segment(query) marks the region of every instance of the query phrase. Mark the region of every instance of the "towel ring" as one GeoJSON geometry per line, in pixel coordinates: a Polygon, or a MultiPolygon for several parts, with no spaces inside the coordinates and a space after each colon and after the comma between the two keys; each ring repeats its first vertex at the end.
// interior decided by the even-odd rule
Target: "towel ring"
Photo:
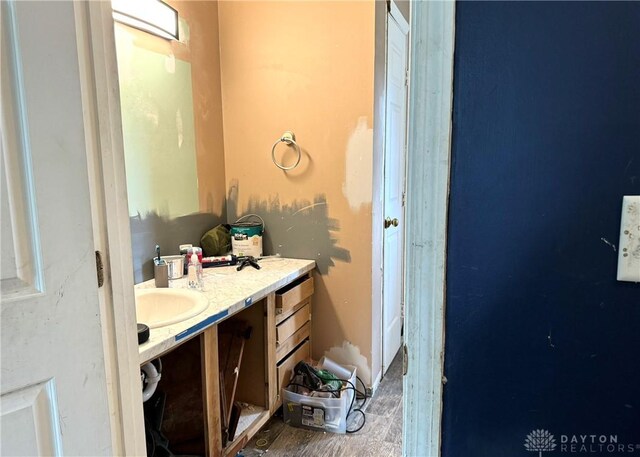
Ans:
{"type": "Polygon", "coordinates": [[[292,131],[287,131],[272,145],[272,160],[275,165],[279,168],[286,171],[296,168],[300,162],[301,158],[301,152],[300,147],[295,140],[295,135],[292,131]],[[292,166],[286,167],[277,162],[275,155],[275,150],[277,145],[282,142],[288,145],[293,145],[296,150],[297,154],[297,158],[296,162],[292,166]]]}

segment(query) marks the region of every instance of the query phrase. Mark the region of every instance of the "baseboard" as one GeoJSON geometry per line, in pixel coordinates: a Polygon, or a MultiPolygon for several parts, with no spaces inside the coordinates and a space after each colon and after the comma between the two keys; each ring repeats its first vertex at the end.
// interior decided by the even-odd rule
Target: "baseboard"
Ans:
{"type": "Polygon", "coordinates": [[[370,397],[374,395],[382,379],[382,371],[381,369],[375,380],[372,385],[372,386],[366,388],[366,395],[370,397]]]}

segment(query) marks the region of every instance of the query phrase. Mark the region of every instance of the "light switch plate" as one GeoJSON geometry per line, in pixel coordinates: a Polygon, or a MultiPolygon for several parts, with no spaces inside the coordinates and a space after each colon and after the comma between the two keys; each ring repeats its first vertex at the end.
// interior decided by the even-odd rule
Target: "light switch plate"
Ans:
{"type": "Polygon", "coordinates": [[[618,251],[618,262],[617,281],[625,281],[640,282],[640,196],[624,196],[623,200],[621,222],[619,250],[618,251]]]}

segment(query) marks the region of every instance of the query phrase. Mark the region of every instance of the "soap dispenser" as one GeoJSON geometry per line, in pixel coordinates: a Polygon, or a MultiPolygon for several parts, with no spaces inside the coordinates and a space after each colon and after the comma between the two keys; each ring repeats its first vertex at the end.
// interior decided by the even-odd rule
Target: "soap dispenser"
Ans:
{"type": "Polygon", "coordinates": [[[190,258],[188,266],[188,284],[189,288],[202,289],[203,287],[203,276],[202,265],[199,261],[197,254],[193,253],[190,258]]]}

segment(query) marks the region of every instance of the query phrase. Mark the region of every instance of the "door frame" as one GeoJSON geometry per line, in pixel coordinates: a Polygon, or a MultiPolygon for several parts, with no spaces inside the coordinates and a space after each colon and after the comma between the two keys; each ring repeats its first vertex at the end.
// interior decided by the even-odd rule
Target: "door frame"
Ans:
{"type": "Polygon", "coordinates": [[[412,2],[411,77],[409,131],[407,189],[407,203],[405,207],[405,225],[411,227],[404,244],[408,247],[405,257],[405,339],[407,347],[403,385],[404,424],[403,429],[404,455],[436,457],[440,455],[441,434],[442,398],[444,381],[444,335],[447,231],[452,121],[453,67],[455,32],[455,1],[412,2]]]}
{"type": "Polygon", "coordinates": [[[101,319],[112,436],[112,455],[146,455],[142,394],[139,382],[140,371],[134,293],[133,269],[125,171],[116,55],[111,2],[75,2],[74,7],[82,97],[87,146],[88,172],[95,250],[101,252],[104,268],[104,286],[99,289],[101,319]]]}
{"type": "MultiPolygon", "coordinates": [[[[386,158],[387,117],[386,103],[387,99],[387,89],[388,59],[387,59],[389,35],[389,21],[392,20],[397,24],[401,31],[407,35],[407,53],[406,72],[410,71],[411,32],[410,25],[395,3],[394,1],[390,1],[388,10],[385,20],[385,106],[384,133],[384,143],[382,157],[382,216],[386,216],[385,200],[386,188],[386,158]]],[[[384,377],[385,371],[385,330],[384,326],[385,320],[385,296],[384,285],[385,281],[384,254],[385,235],[383,230],[381,239],[382,247],[382,286],[380,330],[381,358],[381,376],[384,377]]],[[[402,179],[403,194],[406,194],[407,172],[408,128],[409,120],[409,94],[410,82],[407,73],[406,92],[406,119],[404,137],[405,135],[405,148],[403,152],[404,158],[404,167],[402,179]]],[[[402,300],[403,315],[404,313],[404,292],[405,272],[404,268],[406,249],[406,222],[404,216],[405,210],[404,203],[402,207],[403,215],[403,224],[400,228],[403,232],[403,244],[400,261],[403,266],[403,270],[400,287],[403,295],[402,300]]],[[[405,342],[402,339],[400,350],[405,342]]],[[[383,222],[374,220],[374,224],[383,222]]]]}
{"type": "MultiPolygon", "coordinates": [[[[405,208],[405,224],[414,227],[404,243],[409,246],[405,258],[405,321],[412,328],[404,334],[407,347],[407,373],[403,382],[404,421],[403,442],[405,455],[440,456],[444,338],[444,301],[446,258],[446,228],[450,163],[455,5],[453,0],[435,2],[412,2],[410,52],[410,67],[412,87],[409,91],[407,201],[405,208]]],[[[88,151],[92,168],[89,176],[97,247],[105,253],[105,282],[102,312],[113,437],[115,455],[145,455],[145,448],[141,393],[137,382],[139,367],[136,334],[130,237],[114,36],[110,2],[76,2],[76,22],[78,26],[78,51],[82,63],[83,99],[87,103],[88,151]]],[[[381,220],[374,209],[374,241],[380,232],[381,220]]],[[[378,292],[374,286],[374,304],[378,292]]]]}

